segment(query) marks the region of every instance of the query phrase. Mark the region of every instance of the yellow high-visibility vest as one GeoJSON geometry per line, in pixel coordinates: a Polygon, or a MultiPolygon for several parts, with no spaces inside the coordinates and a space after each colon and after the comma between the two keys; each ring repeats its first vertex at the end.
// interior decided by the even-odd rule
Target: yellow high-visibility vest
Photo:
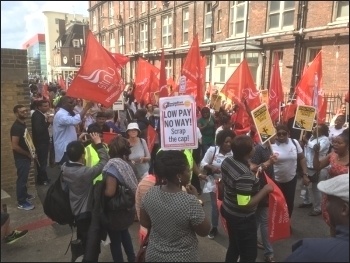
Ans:
{"type": "MultiPolygon", "coordinates": [[[[88,167],[92,167],[97,164],[100,160],[98,156],[98,154],[91,144],[89,144],[89,145],[85,147],[85,156],[86,166],[88,167]]],[[[103,177],[101,172],[101,174],[97,176],[93,179],[93,184],[95,185],[97,182],[102,181],[103,177]]],[[[104,144],[102,145],[108,150],[107,146],[104,144]]]]}

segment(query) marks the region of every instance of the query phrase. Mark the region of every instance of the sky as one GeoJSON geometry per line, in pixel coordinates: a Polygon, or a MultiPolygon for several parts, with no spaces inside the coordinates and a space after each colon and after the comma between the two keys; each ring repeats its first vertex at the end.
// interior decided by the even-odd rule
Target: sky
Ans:
{"type": "Polygon", "coordinates": [[[88,1],[1,1],[1,48],[22,49],[23,44],[35,35],[40,33],[45,34],[44,21],[44,16],[43,11],[52,11],[83,15],[88,17],[88,1]]]}

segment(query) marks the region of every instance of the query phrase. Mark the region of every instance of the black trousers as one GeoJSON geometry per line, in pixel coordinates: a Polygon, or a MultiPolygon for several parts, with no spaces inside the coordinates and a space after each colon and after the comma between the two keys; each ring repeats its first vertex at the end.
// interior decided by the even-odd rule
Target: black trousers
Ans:
{"type": "Polygon", "coordinates": [[[228,232],[229,240],[229,245],[227,250],[225,262],[237,262],[238,258],[240,258],[240,262],[255,262],[257,255],[257,230],[256,219],[255,214],[248,216],[244,217],[240,217],[234,216],[226,212],[222,206],[221,211],[222,215],[226,220],[228,232]]]}
{"type": "Polygon", "coordinates": [[[289,214],[289,218],[291,218],[293,212],[294,206],[294,201],[296,188],[297,182],[297,176],[295,175],[293,179],[291,181],[284,183],[282,183],[276,182],[277,186],[279,187],[285,198],[287,205],[289,214]]]}
{"type": "Polygon", "coordinates": [[[82,218],[76,219],[77,235],[77,239],[79,239],[83,242],[82,243],[84,249],[84,253],[86,250],[86,246],[88,237],[88,233],[91,222],[91,216],[87,216],[82,218]]]}
{"type": "Polygon", "coordinates": [[[37,144],[35,145],[38,162],[35,162],[37,171],[37,174],[36,183],[40,184],[48,180],[47,171],[46,171],[48,159],[49,148],[50,144],[48,143],[40,143],[42,144],[37,144]]]}

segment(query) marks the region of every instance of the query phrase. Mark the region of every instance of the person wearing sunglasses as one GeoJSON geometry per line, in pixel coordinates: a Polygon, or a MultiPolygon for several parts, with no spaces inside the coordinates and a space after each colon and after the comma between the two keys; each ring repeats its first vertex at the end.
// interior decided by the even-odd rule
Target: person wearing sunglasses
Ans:
{"type": "MultiPolygon", "coordinates": [[[[294,200],[297,182],[296,169],[297,171],[297,161],[299,160],[301,167],[303,175],[303,180],[308,177],[308,172],[307,168],[306,161],[303,151],[298,141],[294,139],[289,138],[289,128],[285,125],[277,125],[276,130],[277,134],[275,143],[271,145],[273,153],[277,156],[277,160],[274,164],[274,172],[276,184],[278,185],[282,192],[285,198],[288,207],[289,217],[291,218],[294,206],[294,200]]],[[[305,181],[305,185],[309,184],[305,181]]]]}

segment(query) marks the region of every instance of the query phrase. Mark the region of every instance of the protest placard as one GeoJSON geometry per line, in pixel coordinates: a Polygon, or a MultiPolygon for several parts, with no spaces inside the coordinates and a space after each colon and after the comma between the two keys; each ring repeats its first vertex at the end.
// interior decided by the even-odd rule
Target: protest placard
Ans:
{"type": "Polygon", "coordinates": [[[303,106],[299,105],[297,108],[297,109],[294,121],[293,128],[303,130],[312,131],[315,118],[316,114],[316,110],[315,107],[309,106],[303,106]]]}
{"type": "Polygon", "coordinates": [[[186,76],[182,75],[181,77],[180,75],[179,84],[179,94],[185,94],[186,90],[186,76]]]}
{"type": "Polygon", "coordinates": [[[267,105],[264,103],[252,111],[252,117],[257,130],[260,138],[260,142],[264,143],[269,140],[274,136],[276,132],[270,115],[268,109],[267,105]]]}
{"type": "Polygon", "coordinates": [[[113,103],[112,109],[115,111],[120,110],[124,110],[124,104],[123,93],[122,93],[117,101],[113,103]]]}
{"type": "Polygon", "coordinates": [[[210,101],[210,108],[216,110],[214,111],[219,111],[222,104],[222,97],[221,95],[213,94],[212,95],[210,101]]]}
{"type": "Polygon", "coordinates": [[[186,95],[181,96],[159,98],[160,118],[160,123],[161,145],[162,150],[171,150],[194,149],[198,148],[197,130],[196,109],[196,104],[192,96],[186,95]]]}

